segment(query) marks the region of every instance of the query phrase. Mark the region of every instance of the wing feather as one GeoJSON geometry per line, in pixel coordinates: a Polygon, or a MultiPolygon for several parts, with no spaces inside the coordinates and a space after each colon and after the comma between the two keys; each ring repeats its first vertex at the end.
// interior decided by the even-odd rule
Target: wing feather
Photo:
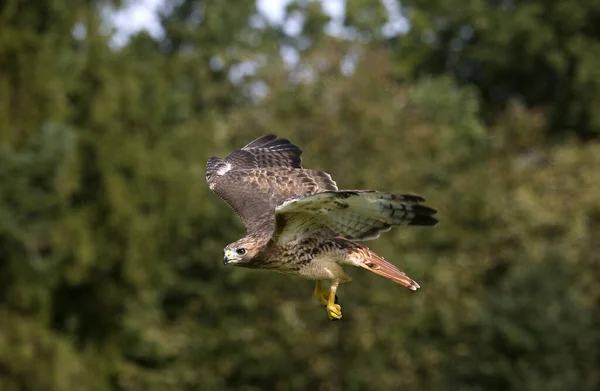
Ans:
{"type": "Polygon", "coordinates": [[[267,169],[232,170],[220,176],[210,183],[211,189],[232,207],[239,216],[244,224],[248,233],[261,231],[265,235],[271,235],[274,229],[275,207],[289,199],[322,191],[336,188],[335,182],[331,178],[329,174],[315,170],[287,168],[273,168],[267,169]]]}
{"type": "Polygon", "coordinates": [[[276,225],[273,239],[282,242],[295,241],[312,235],[335,236],[340,235],[345,238],[353,240],[367,240],[376,238],[383,232],[390,230],[393,226],[404,225],[416,225],[433,226],[439,221],[433,216],[438,212],[434,209],[419,203],[425,200],[420,196],[408,194],[390,194],[373,191],[327,191],[289,200],[276,207],[276,225]]]}
{"type": "Polygon", "coordinates": [[[288,199],[327,190],[337,190],[337,186],[329,174],[315,170],[306,170],[301,167],[301,149],[286,139],[270,134],[256,139],[240,149],[232,152],[226,158],[212,157],[208,160],[206,168],[206,179],[211,189],[231,206],[241,218],[248,233],[262,231],[270,236],[274,228],[274,208],[288,199]]]}
{"type": "Polygon", "coordinates": [[[228,164],[231,170],[237,170],[280,167],[297,168],[301,168],[301,158],[302,150],[288,140],[283,138],[278,138],[274,135],[267,135],[253,141],[242,148],[231,152],[228,156],[223,159],[216,157],[212,157],[207,165],[207,180],[214,175],[219,173],[215,169],[215,164],[228,164]]]}

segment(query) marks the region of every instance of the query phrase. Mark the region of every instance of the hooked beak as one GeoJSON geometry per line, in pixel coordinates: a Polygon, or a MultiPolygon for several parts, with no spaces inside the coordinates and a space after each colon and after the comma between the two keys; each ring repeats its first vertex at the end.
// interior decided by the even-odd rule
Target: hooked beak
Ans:
{"type": "Polygon", "coordinates": [[[229,250],[225,250],[224,255],[223,261],[224,265],[226,265],[230,263],[235,263],[242,259],[233,251],[229,250]]]}

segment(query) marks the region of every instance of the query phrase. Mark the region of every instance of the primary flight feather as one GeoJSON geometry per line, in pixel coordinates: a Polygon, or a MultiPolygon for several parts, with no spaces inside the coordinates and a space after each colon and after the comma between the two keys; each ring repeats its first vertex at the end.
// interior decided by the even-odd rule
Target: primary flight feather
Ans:
{"type": "Polygon", "coordinates": [[[302,151],[288,140],[272,135],[266,135],[231,153],[226,158],[213,157],[207,162],[206,179],[210,188],[235,210],[244,224],[248,235],[224,248],[224,263],[244,267],[269,270],[289,274],[294,274],[316,281],[315,296],[325,306],[330,319],[339,319],[343,316],[335,294],[339,284],[350,280],[343,270],[342,265],[350,265],[364,268],[415,291],[420,286],[396,267],[357,241],[373,239],[394,226],[403,225],[433,226],[437,224],[436,210],[422,204],[424,198],[411,194],[392,194],[369,190],[339,190],[330,175],[321,171],[301,168],[302,151]]]}

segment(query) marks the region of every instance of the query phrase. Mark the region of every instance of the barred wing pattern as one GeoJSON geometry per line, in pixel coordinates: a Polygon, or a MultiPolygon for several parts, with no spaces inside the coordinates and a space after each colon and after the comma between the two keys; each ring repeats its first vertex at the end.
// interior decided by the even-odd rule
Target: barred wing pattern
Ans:
{"type": "Polygon", "coordinates": [[[213,157],[207,162],[206,179],[211,189],[232,207],[242,220],[248,233],[271,236],[274,228],[274,214],[276,206],[292,198],[316,193],[327,190],[337,190],[336,184],[327,173],[301,168],[301,150],[286,139],[278,139],[274,134],[262,137],[231,153],[224,159],[213,157]]]}
{"type": "Polygon", "coordinates": [[[273,239],[280,243],[297,241],[312,236],[340,236],[352,240],[367,240],[376,238],[383,232],[390,230],[393,226],[402,225],[410,225],[433,226],[439,221],[432,216],[438,212],[434,209],[421,204],[424,200],[421,196],[406,194],[390,194],[368,191],[328,191],[289,200],[280,205],[276,209],[276,226],[273,239]]]}
{"type": "Polygon", "coordinates": [[[301,157],[302,151],[296,146],[292,144],[286,139],[279,139],[274,135],[266,135],[248,144],[242,148],[232,152],[224,159],[217,157],[211,157],[207,163],[206,172],[206,178],[209,186],[214,175],[222,174],[230,170],[237,170],[280,167],[301,168],[301,157]]]}

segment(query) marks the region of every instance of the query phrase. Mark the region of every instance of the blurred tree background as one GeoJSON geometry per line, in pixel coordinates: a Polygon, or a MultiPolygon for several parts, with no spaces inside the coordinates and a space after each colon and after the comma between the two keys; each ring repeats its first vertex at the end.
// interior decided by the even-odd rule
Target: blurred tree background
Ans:
{"type": "Polygon", "coordinates": [[[334,21],[319,1],[290,1],[282,23],[274,23],[259,12],[254,1],[183,0],[167,4],[161,14],[162,37],[140,32],[119,48],[112,44],[106,9],[127,5],[118,1],[65,1],[31,2],[8,0],[0,4],[0,391],[145,390],[487,390],[600,390],[600,168],[600,2],[383,0],[337,1],[346,11],[334,21]],[[331,323],[312,296],[313,282],[276,274],[222,267],[222,247],[243,235],[242,225],[232,211],[207,189],[204,179],[205,162],[270,132],[288,138],[305,150],[304,166],[329,171],[342,187],[417,192],[441,211],[438,228],[395,229],[369,245],[408,273],[423,286],[415,294],[370,273],[349,270],[355,281],[340,288],[345,319],[331,323]]]}

